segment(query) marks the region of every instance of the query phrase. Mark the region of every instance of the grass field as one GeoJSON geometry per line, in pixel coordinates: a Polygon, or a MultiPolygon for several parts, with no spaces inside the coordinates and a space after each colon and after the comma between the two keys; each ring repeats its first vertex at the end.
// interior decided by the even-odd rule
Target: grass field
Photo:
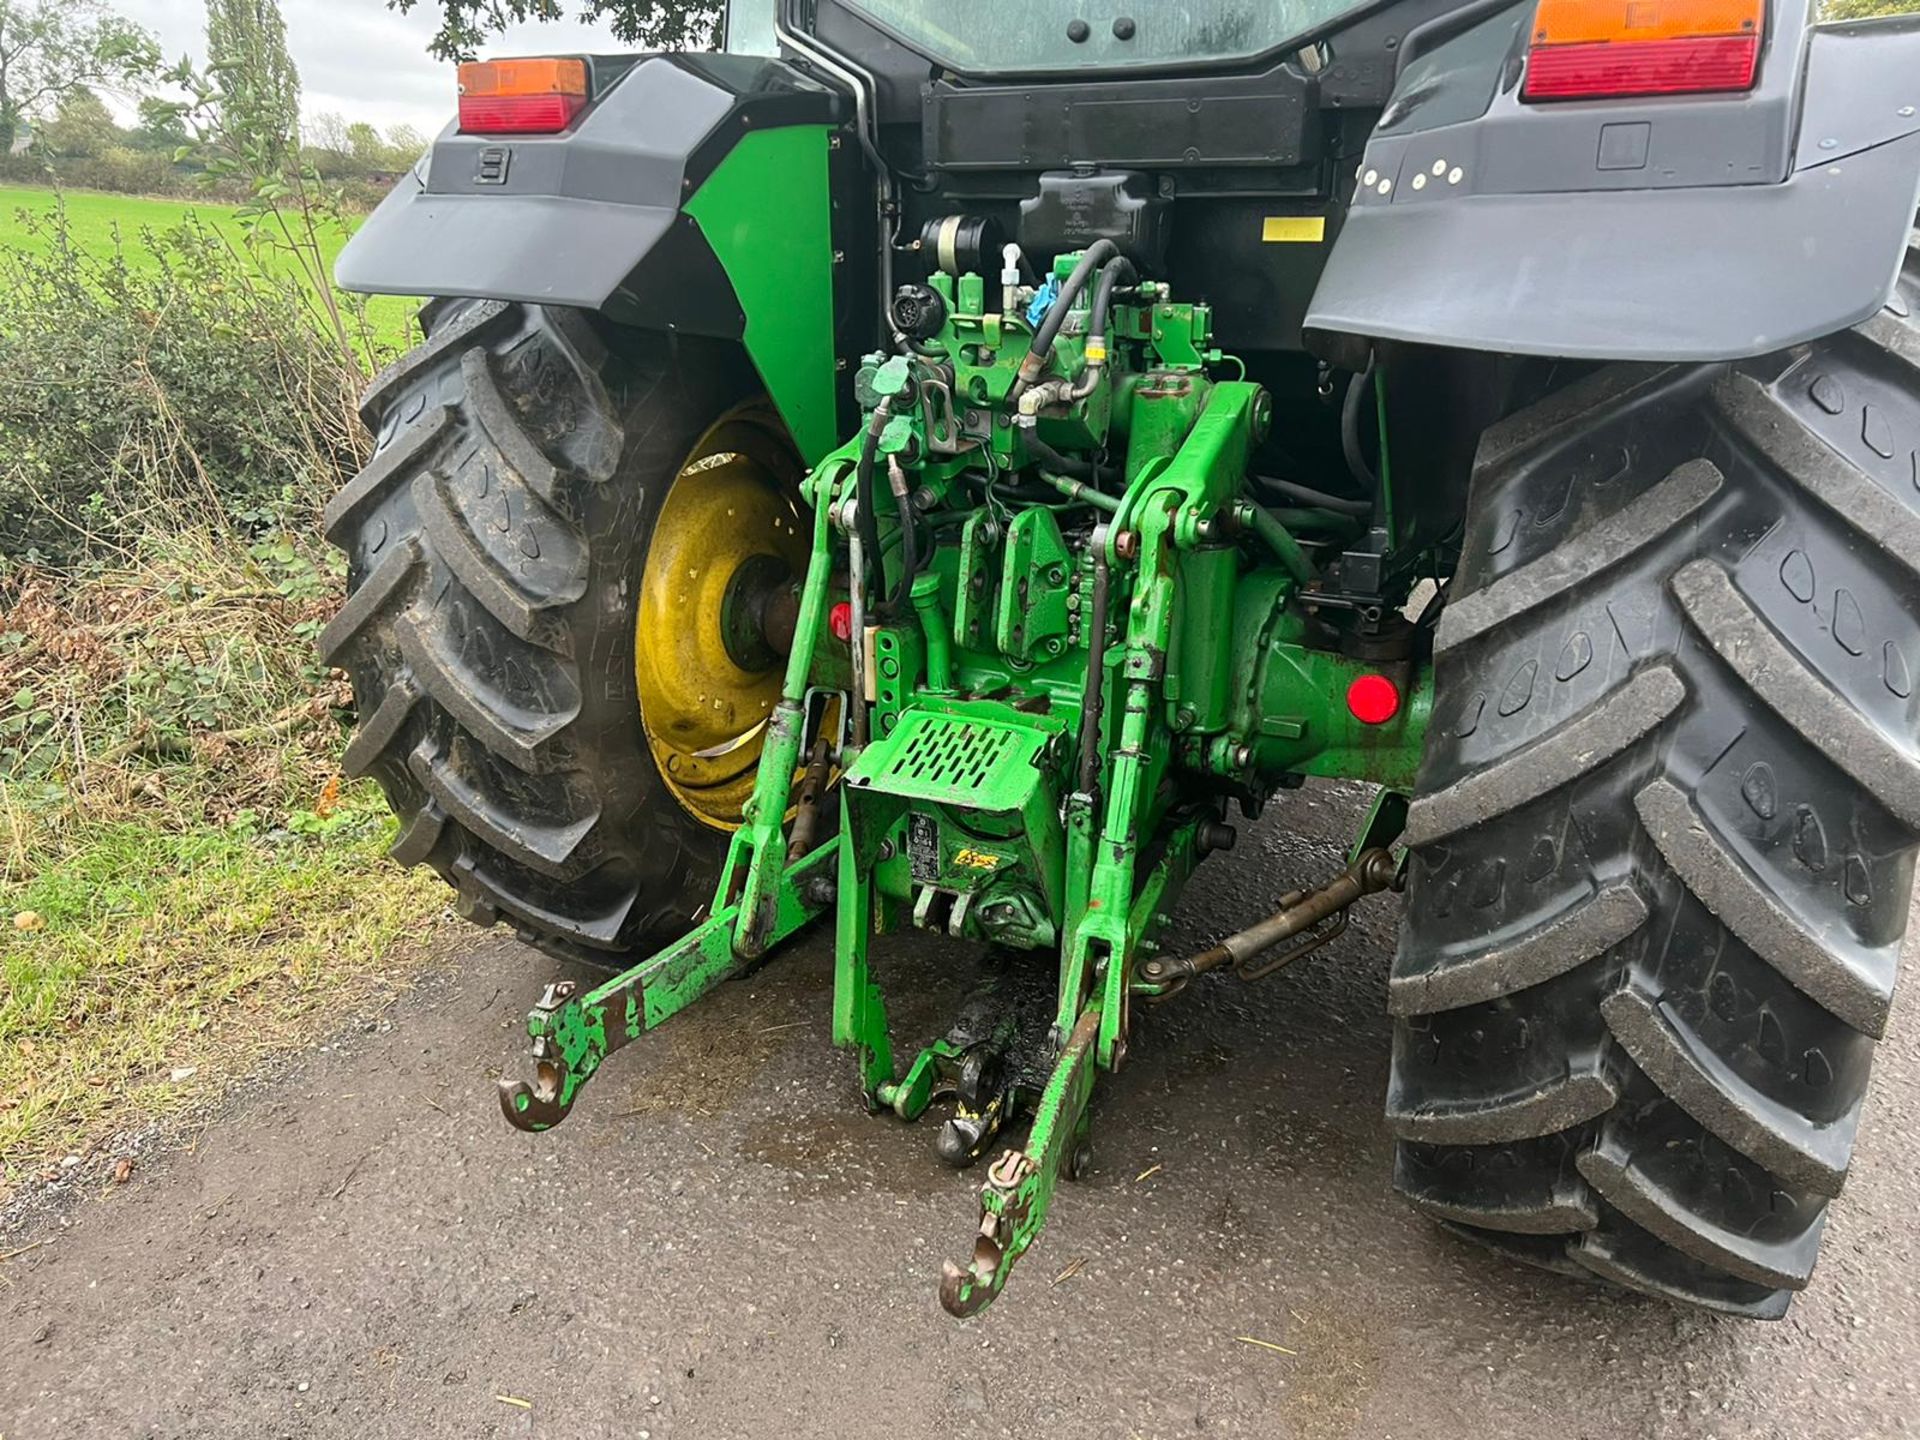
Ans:
{"type": "MultiPolygon", "coordinates": [[[[245,244],[246,232],[233,207],[209,202],[159,199],[84,191],[69,191],[64,193],[68,220],[75,242],[99,254],[108,254],[118,242],[131,265],[150,265],[157,263],[141,244],[142,231],[161,233],[192,216],[231,237],[236,245],[245,244]]],[[[21,216],[51,217],[59,203],[59,194],[50,188],[0,186],[0,248],[43,254],[47,244],[21,216]]],[[[414,336],[410,326],[418,302],[407,298],[382,296],[369,301],[369,318],[381,343],[404,348],[414,336]]],[[[327,237],[325,245],[330,262],[348,238],[342,233],[327,237]]],[[[277,262],[269,247],[261,252],[270,267],[277,262]]]]}

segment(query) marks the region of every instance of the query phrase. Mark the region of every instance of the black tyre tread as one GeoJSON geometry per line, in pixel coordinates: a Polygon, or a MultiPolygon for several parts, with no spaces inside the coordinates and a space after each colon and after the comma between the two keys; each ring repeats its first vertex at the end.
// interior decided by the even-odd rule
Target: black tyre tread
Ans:
{"type": "Polygon", "coordinates": [[[1479,474],[1497,474],[1527,461],[1543,447],[1554,447],[1597,412],[1609,413],[1647,403],[1660,403],[1673,389],[1693,384],[1686,367],[1646,364],[1623,364],[1604,367],[1578,379],[1490,426],[1480,438],[1474,462],[1479,474]]]}
{"type": "Polygon", "coordinates": [[[540,904],[530,896],[542,892],[523,883],[515,885],[492,871],[484,870],[469,857],[456,864],[457,888],[470,903],[478,902],[486,913],[513,919],[525,934],[557,938],[575,947],[571,955],[593,952],[619,952],[628,914],[639,897],[632,888],[616,894],[609,903],[584,911],[540,904]]]}
{"type": "Polygon", "coordinates": [[[424,306],[418,318],[427,332],[425,340],[382,369],[369,383],[360,400],[359,414],[369,430],[377,434],[398,393],[415,390],[422,379],[430,378],[449,354],[486,343],[519,327],[519,308],[505,301],[448,300],[424,306]]]}
{"type": "Polygon", "coordinates": [[[1792,1291],[1768,1287],[1732,1277],[1678,1254],[1647,1232],[1625,1223],[1582,1233],[1566,1247],[1569,1258],[1604,1281],[1657,1298],[1741,1318],[1769,1320],[1784,1318],[1791,1301],[1792,1291]]]}
{"type": "Polygon", "coordinates": [[[1552,1272],[1566,1278],[1596,1285],[1600,1281],[1593,1271],[1574,1262],[1569,1255],[1566,1235],[1538,1235],[1522,1232],[1487,1229],[1469,1224],[1437,1217],[1440,1229],[1478,1248],[1505,1259],[1552,1272]]]}
{"type": "Polygon", "coordinates": [[[505,919],[526,939],[558,955],[613,963],[685,927],[709,895],[723,842],[666,796],[645,741],[632,688],[632,593],[665,483],[707,423],[749,392],[748,374],[728,350],[662,341],[614,355],[580,313],[493,301],[447,301],[423,314],[429,339],[376,378],[362,399],[362,415],[377,438],[374,458],[325,510],[326,534],[349,555],[350,597],[320,637],[323,656],[350,671],[362,711],[344,763],[349,773],[375,775],[403,822],[393,857],[434,867],[455,887],[459,912],[484,925],[505,919]]]}
{"type": "Polygon", "coordinates": [[[1890,306],[1888,311],[1874,317],[1858,327],[1862,335],[1913,371],[1920,374],[1920,336],[1893,314],[1890,306]]]}
{"type": "Polygon", "coordinates": [[[1634,674],[1627,683],[1537,741],[1437,791],[1418,796],[1410,806],[1403,839],[1410,846],[1424,846],[1523,805],[1588,774],[1596,763],[1602,763],[1641,741],[1673,714],[1686,699],[1686,686],[1670,665],[1654,664],[1634,674]]]}
{"type": "Polygon", "coordinates": [[[1389,982],[1389,1011],[1396,1015],[1426,1014],[1489,1002],[1513,991],[1545,983],[1602,954],[1629,938],[1651,915],[1647,903],[1631,880],[1618,879],[1603,885],[1563,913],[1505,943],[1471,953],[1454,962],[1448,956],[1435,956],[1429,968],[1397,972],[1389,982]]]}
{"type": "Polygon", "coordinates": [[[1581,1068],[1559,1080],[1519,1093],[1490,1099],[1478,1097],[1454,1106],[1389,1106],[1386,1117],[1394,1134],[1402,1139],[1436,1143],[1475,1145],[1517,1140],[1555,1133],[1606,1113],[1619,1099],[1618,1089],[1600,1069],[1596,1055],[1581,1068]]]}
{"type": "Polygon", "coordinates": [[[1632,507],[1570,538],[1562,547],[1448,606],[1442,613],[1435,640],[1436,653],[1450,650],[1559,596],[1626,559],[1705,506],[1721,488],[1725,478],[1710,460],[1693,460],[1678,467],[1632,507]]]}
{"type": "Polygon", "coordinates": [[[1718,410],[1731,427],[1760,451],[1780,474],[1791,478],[1808,495],[1913,576],[1920,577],[1920,516],[1806,428],[1775,394],[1754,377],[1734,371],[1717,384],[1714,397],[1718,410]]]}
{"type": "Polygon", "coordinates": [[[390,847],[389,854],[396,862],[408,866],[424,863],[439,843],[447,817],[438,807],[429,802],[419,807],[404,823],[390,847]]]}
{"type": "MultiPolygon", "coordinates": [[[[437,632],[407,618],[394,623],[400,654],[429,698],[495,754],[532,773],[546,773],[567,762],[548,745],[579,716],[578,689],[548,705],[521,703],[498,688],[497,671],[463,663],[462,656],[444,653],[435,640],[437,632]]],[[[536,679],[538,693],[560,684],[557,674],[536,679]]]]}
{"type": "Polygon", "coordinates": [[[372,460],[324,508],[322,520],[324,536],[338,548],[349,549],[362,522],[363,512],[388,494],[396,477],[410,473],[417,466],[437,456],[454,425],[454,412],[447,406],[435,406],[410,426],[389,447],[378,450],[372,460]]]}
{"type": "Polygon", "coordinates": [[[1835,933],[1817,934],[1737,860],[1677,785],[1666,779],[1655,779],[1635,793],[1634,806],[1642,824],[1667,865],[1724,924],[1799,989],[1863,1034],[1882,1035],[1890,1009],[1898,950],[1868,950],[1835,933]]]}
{"type": "Polygon", "coordinates": [[[423,554],[417,540],[409,535],[395,545],[348,597],[334,617],[322,630],[317,646],[323,661],[330,665],[336,664],[349,645],[361,631],[402,598],[398,593],[418,575],[423,554]]]}
{"type": "Polygon", "coordinates": [[[506,813],[474,779],[474,767],[458,767],[449,763],[446,754],[432,737],[427,737],[410,753],[409,768],[440,809],[488,847],[514,856],[529,867],[556,878],[565,878],[579,848],[602,814],[598,805],[589,805],[564,823],[542,822],[506,813]]]}
{"type": "Polygon", "coordinates": [[[1697,632],[1770,708],[1909,826],[1920,828],[1920,756],[1887,734],[1809,670],[1742,597],[1722,564],[1704,558],[1681,567],[1668,582],[1682,610],[1697,632]]]}
{"type": "Polygon", "coordinates": [[[1597,1195],[1634,1224],[1695,1259],[1769,1290],[1800,1290],[1808,1284],[1826,1224],[1826,1209],[1777,1188],[1759,1165],[1740,1165],[1722,1154],[1713,1154],[1676,1122],[1668,1146],[1635,1146],[1603,1136],[1596,1147],[1581,1153],[1574,1165],[1597,1195]],[[1756,1226],[1745,1213],[1756,1189],[1770,1198],[1770,1209],[1756,1226]],[[1738,1192],[1728,1199],[1728,1172],[1740,1176],[1738,1192]],[[1735,1219],[1742,1229],[1730,1229],[1723,1219],[1735,1219]]]}
{"type": "Polygon", "coordinates": [[[1837,1196],[1843,1187],[1858,1117],[1857,1106],[1834,1124],[1817,1124],[1790,1107],[1769,1100],[1733,1072],[1678,1019],[1632,983],[1603,999],[1602,1010],[1610,1031],[1641,1071],[1708,1130],[1785,1181],[1825,1195],[1837,1196]]]}
{"type": "Polygon", "coordinates": [[[1389,991],[1397,1029],[1387,1114],[1399,1142],[1395,1185],[1452,1231],[1528,1262],[1734,1315],[1776,1319],[1812,1274],[1830,1199],[1840,1193],[1854,1146],[1873,1046],[1889,1015],[1920,830],[1920,698],[1920,248],[1886,312],[1854,331],[1748,366],[1606,367],[1488,432],[1477,460],[1462,562],[1440,628],[1435,714],[1407,836],[1413,852],[1403,936],[1389,991]]]}
{"type": "Polygon", "coordinates": [[[1576,1147],[1558,1134],[1509,1146],[1400,1146],[1395,1163],[1394,1186],[1419,1208],[1441,1221],[1516,1234],[1560,1235],[1598,1225],[1598,1212],[1574,1165],[1576,1147]]]}
{"type": "Polygon", "coordinates": [[[409,720],[422,694],[409,673],[401,673],[379,693],[381,697],[370,715],[362,704],[359,722],[343,756],[342,769],[346,776],[355,779],[369,774],[409,720]]]}
{"type": "Polygon", "coordinates": [[[548,612],[577,601],[587,585],[584,556],[561,583],[535,587],[515,579],[504,562],[481,542],[468,524],[457,516],[445,476],[426,471],[413,478],[413,499],[424,537],[455,577],[509,632],[521,639],[564,656],[572,656],[572,637],[562,621],[548,612]]]}

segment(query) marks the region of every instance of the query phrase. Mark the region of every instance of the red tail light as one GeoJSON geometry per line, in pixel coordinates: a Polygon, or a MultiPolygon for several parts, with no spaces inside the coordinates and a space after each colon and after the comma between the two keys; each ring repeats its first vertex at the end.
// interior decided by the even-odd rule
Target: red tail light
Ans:
{"type": "Polygon", "coordinates": [[[1382,725],[1393,719],[1401,708],[1401,697],[1398,687],[1389,677],[1376,673],[1363,673],[1352,681],[1347,692],[1346,699],[1350,714],[1366,725],[1382,725]]]}
{"type": "Polygon", "coordinates": [[[459,67],[459,121],[462,132],[483,134],[556,133],[567,128],[588,103],[590,93],[585,60],[574,58],[537,58],[465,63],[459,67]]]}
{"type": "Polygon", "coordinates": [[[1539,0],[1521,97],[1530,101],[1748,91],[1755,83],[1763,34],[1765,0],[1539,0]]]}

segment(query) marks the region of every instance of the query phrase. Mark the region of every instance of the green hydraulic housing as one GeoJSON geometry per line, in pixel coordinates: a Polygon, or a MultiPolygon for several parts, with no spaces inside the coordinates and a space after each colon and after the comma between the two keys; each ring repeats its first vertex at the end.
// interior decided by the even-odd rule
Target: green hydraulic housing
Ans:
{"type": "Polygon", "coordinates": [[[972,1254],[943,1273],[941,1301],[962,1316],[989,1303],[1040,1228],[1057,1186],[1084,1159],[1092,1077],[1124,1062],[1135,1000],[1170,991],[1141,970],[1192,867],[1230,839],[1229,805],[1255,812],[1274,792],[1316,775],[1411,787],[1431,702],[1421,645],[1354,644],[1321,577],[1362,523],[1332,511],[1272,509],[1256,496],[1247,469],[1272,420],[1269,398],[1212,345],[1210,310],[1123,275],[1100,335],[1087,284],[1072,279],[1098,256],[1062,255],[1052,271],[1067,307],[1050,350],[1036,359],[1036,324],[981,274],[934,275],[926,285],[938,325],[860,363],[855,386],[867,423],[817,465],[805,484],[815,523],[796,636],[745,827],[736,835],[709,920],[680,944],[585,996],[552,989],[532,1017],[536,1079],[502,1087],[508,1117],[528,1129],[556,1123],[606,1056],[828,910],[835,915],[834,1041],[853,1052],[866,1106],[914,1119],[940,1094],[955,1094],[961,1158],[974,1159],[1017,1111],[1032,1113],[1026,1142],[989,1166],[972,1254]],[[1043,956],[1055,973],[1043,1076],[986,1082],[1008,1068],[984,1052],[1007,1037],[955,1033],[898,1053],[868,952],[873,935],[917,929],[1043,956]],[[830,726],[839,783],[797,808],[807,761],[830,726]],[[1356,713],[1348,694],[1362,680],[1399,698],[1391,715],[1356,713]]]}

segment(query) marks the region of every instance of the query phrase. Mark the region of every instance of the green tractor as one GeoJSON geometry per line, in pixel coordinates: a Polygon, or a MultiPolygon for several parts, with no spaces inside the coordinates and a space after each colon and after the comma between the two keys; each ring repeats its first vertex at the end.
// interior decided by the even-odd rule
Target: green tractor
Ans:
{"type": "Polygon", "coordinates": [[[459,115],[341,257],[348,288],[426,297],[424,345],[380,375],[363,402],[376,453],[327,513],[353,588],[322,642],[359,697],[349,768],[378,777],[402,822],[394,856],[443,874],[465,915],[607,977],[550,984],[530,1016],[532,1073],[500,1088],[506,1120],[531,1132],[559,1124],[613,1053],[827,919],[836,945],[832,1023],[866,1109],[912,1120],[939,1106],[939,1158],[984,1167],[978,1221],[938,1290],[956,1316],[989,1304],[1088,1155],[1090,1092],[1125,1062],[1147,1010],[1194,985],[1259,980],[1324,943],[1368,894],[1405,892],[1390,989],[1395,1186],[1438,1221],[1506,1256],[1736,1315],[1778,1318],[1811,1274],[1830,1199],[1840,1193],[1907,922],[1920,804],[1920,270],[1909,240],[1920,177],[1920,22],[1821,26],[1798,0],[735,0],[725,53],[508,59],[462,67],[459,115]],[[1162,948],[1168,915],[1196,865],[1313,776],[1380,787],[1344,868],[1284,897],[1272,917],[1195,955],[1162,948]],[[944,1035],[896,1035],[869,941],[918,929],[978,943],[985,977],[944,1035]]]}

